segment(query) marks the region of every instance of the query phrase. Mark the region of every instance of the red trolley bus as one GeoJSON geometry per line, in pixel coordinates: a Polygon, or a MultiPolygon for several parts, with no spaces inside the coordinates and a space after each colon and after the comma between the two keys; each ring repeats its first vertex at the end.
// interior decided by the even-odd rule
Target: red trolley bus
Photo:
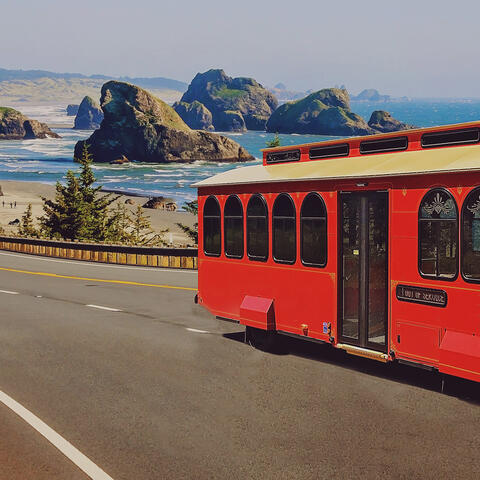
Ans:
{"type": "Polygon", "coordinates": [[[197,183],[199,206],[199,243],[198,302],[216,316],[236,321],[245,326],[250,341],[262,344],[282,333],[329,343],[350,353],[386,362],[396,360],[429,368],[480,382],[480,122],[476,122],[263,150],[263,165],[234,169],[197,183]]]}

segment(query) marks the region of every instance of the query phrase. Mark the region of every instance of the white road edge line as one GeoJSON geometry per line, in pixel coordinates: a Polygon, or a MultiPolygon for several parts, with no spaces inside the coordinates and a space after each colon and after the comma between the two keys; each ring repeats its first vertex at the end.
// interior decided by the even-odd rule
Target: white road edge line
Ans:
{"type": "Polygon", "coordinates": [[[0,252],[0,255],[17,257],[55,263],[60,263],[91,266],[96,267],[104,267],[117,269],[156,272],[158,271],[172,273],[178,273],[197,274],[197,270],[189,269],[181,269],[169,268],[155,267],[145,268],[138,266],[119,265],[103,263],[95,263],[87,261],[75,260],[65,260],[50,258],[32,254],[16,254],[5,252],[0,252]]]}
{"type": "Polygon", "coordinates": [[[198,333],[210,333],[210,332],[203,330],[201,330],[193,328],[188,328],[187,326],[186,330],[191,332],[198,333]]]}
{"type": "Polygon", "coordinates": [[[0,401],[14,412],[44,437],[79,468],[89,476],[93,480],[114,480],[110,476],[83,454],[76,448],[56,432],[36,416],[9,396],[0,390],[0,401]]]}
{"type": "Polygon", "coordinates": [[[103,306],[91,304],[87,304],[86,307],[94,308],[104,310],[115,312],[120,312],[123,310],[114,308],[103,306]]]}
{"type": "Polygon", "coordinates": [[[19,292],[4,290],[0,290],[0,293],[15,295],[19,295],[19,292]]]}

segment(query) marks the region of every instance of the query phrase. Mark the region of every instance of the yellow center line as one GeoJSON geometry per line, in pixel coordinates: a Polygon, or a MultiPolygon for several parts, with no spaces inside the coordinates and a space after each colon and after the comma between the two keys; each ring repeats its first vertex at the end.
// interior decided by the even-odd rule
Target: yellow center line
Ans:
{"type": "Polygon", "coordinates": [[[113,280],[83,277],[74,276],[60,275],[53,273],[41,272],[37,272],[22,270],[0,267],[0,271],[4,271],[25,274],[42,276],[65,279],[88,281],[107,283],[129,285],[136,286],[149,287],[171,289],[193,291],[197,291],[196,288],[177,286],[156,284],[152,284],[129,281],[113,280]]]}

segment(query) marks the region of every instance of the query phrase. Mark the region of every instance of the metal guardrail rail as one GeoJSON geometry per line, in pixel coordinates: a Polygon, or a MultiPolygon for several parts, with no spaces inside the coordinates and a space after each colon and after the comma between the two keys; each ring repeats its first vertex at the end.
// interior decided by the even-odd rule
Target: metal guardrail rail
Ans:
{"type": "Polygon", "coordinates": [[[61,258],[84,261],[118,264],[171,268],[196,269],[198,265],[197,248],[175,248],[128,246],[97,243],[86,243],[4,236],[0,236],[0,250],[4,250],[50,257],[61,258]]]}

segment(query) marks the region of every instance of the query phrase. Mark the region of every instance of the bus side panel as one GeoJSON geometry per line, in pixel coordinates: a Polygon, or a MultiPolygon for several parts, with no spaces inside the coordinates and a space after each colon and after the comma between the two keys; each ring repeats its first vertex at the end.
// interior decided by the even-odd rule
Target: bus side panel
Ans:
{"type": "MultiPolygon", "coordinates": [[[[324,200],[327,211],[327,265],[323,267],[309,267],[302,264],[300,242],[300,213],[302,201],[309,191],[316,191],[313,184],[311,190],[291,194],[296,208],[297,240],[295,264],[289,265],[277,263],[272,259],[272,222],[271,215],[273,204],[278,193],[260,192],[267,202],[269,214],[269,256],[266,262],[250,260],[246,254],[246,234],[244,234],[244,255],[242,259],[226,258],[223,246],[224,228],[222,215],[222,254],[218,257],[208,257],[203,252],[203,233],[202,216],[203,206],[207,196],[199,196],[199,301],[214,315],[240,321],[240,307],[245,296],[253,296],[272,299],[274,304],[275,329],[328,341],[331,334],[335,336],[337,321],[337,279],[335,274],[337,267],[337,199],[336,192],[319,192],[324,200]]],[[[250,194],[237,193],[244,208],[244,233],[246,233],[246,210],[250,194]]],[[[228,195],[216,195],[222,210],[228,195]]]]}
{"type": "Polygon", "coordinates": [[[272,299],[274,304],[275,329],[328,341],[330,333],[323,333],[323,322],[330,324],[332,331],[335,331],[336,321],[336,286],[335,275],[312,269],[293,269],[288,266],[274,267],[260,264],[229,261],[225,262],[214,259],[202,259],[199,280],[200,301],[215,315],[240,321],[240,307],[246,295],[272,299]],[[299,284],[303,288],[296,288],[299,284]]]}
{"type": "Polygon", "coordinates": [[[418,273],[418,210],[420,201],[428,190],[417,190],[402,188],[391,191],[392,215],[390,223],[391,233],[391,289],[392,307],[391,311],[392,319],[391,344],[397,358],[403,358],[427,365],[438,366],[441,335],[442,315],[445,315],[444,309],[434,306],[402,301],[397,298],[397,286],[402,285],[419,287],[425,283],[418,273]]]}

